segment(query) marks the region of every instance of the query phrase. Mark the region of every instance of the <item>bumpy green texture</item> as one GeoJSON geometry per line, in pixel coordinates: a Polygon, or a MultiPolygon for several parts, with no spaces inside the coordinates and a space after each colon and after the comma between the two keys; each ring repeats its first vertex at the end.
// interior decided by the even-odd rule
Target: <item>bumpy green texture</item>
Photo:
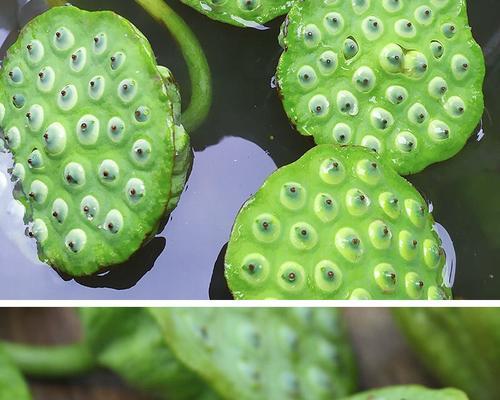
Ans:
{"type": "Polygon", "coordinates": [[[0,350],[0,400],[32,400],[27,386],[21,374],[0,350]]]}
{"type": "Polygon", "coordinates": [[[295,0],[180,0],[185,4],[193,8],[212,19],[237,26],[242,27],[250,27],[259,28],[263,24],[279,16],[288,13],[295,0]]]}
{"type": "Polygon", "coordinates": [[[218,398],[207,386],[204,381],[178,361],[165,342],[162,332],[158,324],[146,309],[134,308],[87,308],[80,311],[85,333],[85,340],[97,359],[99,364],[116,372],[132,385],[156,396],[173,400],[214,399],[218,398]]]}
{"type": "Polygon", "coordinates": [[[312,135],[317,143],[359,144],[374,150],[391,160],[400,175],[418,172],[430,164],[450,158],[462,148],[478,123],[484,109],[482,89],[485,69],[482,51],[473,38],[468,23],[465,0],[311,0],[295,2],[283,27],[281,39],[284,50],[277,69],[277,82],[285,109],[291,121],[303,135],[312,135]]]}
{"type": "Polygon", "coordinates": [[[500,310],[493,308],[474,309],[470,308],[427,308],[425,309],[397,309],[395,313],[404,331],[417,354],[430,371],[445,384],[464,390],[472,399],[491,400],[500,399],[500,386],[498,382],[498,372],[500,368],[500,310]]]}
{"type": "Polygon", "coordinates": [[[14,176],[20,180],[32,222],[29,234],[37,239],[40,259],[73,276],[88,275],[106,267],[126,261],[156,231],[162,217],[174,207],[182,190],[191,158],[189,139],[180,123],[179,94],[168,69],[157,66],[151,47],[145,38],[130,22],[111,12],[88,12],[69,6],[53,8],[32,21],[24,28],[15,44],[9,49],[0,78],[0,125],[4,130],[4,138],[15,158],[14,176]]]}
{"type": "Polygon", "coordinates": [[[440,239],[433,228],[434,221],[424,200],[411,184],[397,174],[389,163],[367,149],[359,146],[320,145],[312,149],[296,162],[280,169],[270,176],[258,192],[246,202],[235,221],[225,259],[225,274],[230,288],[236,299],[445,299],[451,296],[450,290],[444,287],[442,276],[445,258],[440,239]]]}
{"type": "Polygon", "coordinates": [[[179,359],[203,377],[224,399],[257,400],[265,399],[330,400],[348,395],[354,389],[354,371],[351,351],[347,344],[339,313],[333,309],[285,309],[243,308],[237,309],[219,308],[173,309],[152,309],[153,313],[164,329],[164,336],[179,359]]]}
{"type": "Polygon", "coordinates": [[[395,386],[397,387],[392,387],[374,390],[358,394],[345,399],[343,400],[468,400],[468,397],[461,391],[454,389],[431,390],[420,386],[395,386]]]}

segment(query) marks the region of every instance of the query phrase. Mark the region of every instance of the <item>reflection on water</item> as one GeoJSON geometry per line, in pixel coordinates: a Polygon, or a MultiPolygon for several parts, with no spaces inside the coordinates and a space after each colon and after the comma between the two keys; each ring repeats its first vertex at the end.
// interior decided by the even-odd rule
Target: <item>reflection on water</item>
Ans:
{"type": "MultiPolygon", "coordinates": [[[[163,232],[131,260],[131,265],[91,278],[65,281],[54,271],[36,261],[36,245],[24,235],[19,205],[10,198],[11,182],[0,176],[0,298],[108,299],[115,298],[142,299],[198,299],[211,298],[229,298],[229,294],[223,278],[223,256],[234,218],[244,201],[255,192],[274,169],[295,161],[313,145],[311,139],[300,136],[290,127],[275,91],[270,85],[281,50],[277,42],[281,19],[268,23],[269,30],[241,29],[213,21],[176,1],[166,0],[185,18],[201,41],[213,73],[214,93],[213,108],[206,123],[196,132],[191,132],[192,143],[196,152],[194,165],[186,190],[163,232]]],[[[483,122],[486,135],[481,134],[471,139],[465,149],[451,160],[430,167],[408,179],[433,202],[435,219],[445,226],[450,236],[439,228],[450,262],[445,278],[450,284],[455,277],[454,294],[460,298],[499,298],[500,282],[496,277],[499,266],[497,254],[500,249],[500,138],[499,134],[500,100],[496,93],[500,84],[498,71],[500,67],[498,37],[498,6],[495,0],[469,2],[469,13],[476,38],[484,46],[489,42],[487,55],[490,70],[485,88],[487,112],[483,122]],[[461,264],[455,272],[456,260],[461,264]]],[[[189,100],[189,81],[182,57],[164,30],[130,0],[96,1],[74,1],[88,9],[99,9],[104,4],[133,21],[150,39],[160,64],[169,66],[179,82],[184,100],[189,100]]],[[[4,7],[5,3],[16,4],[16,0],[1,0],[0,21],[0,39],[11,41],[14,36],[16,7],[4,7]]],[[[23,20],[34,13],[25,7],[20,15],[23,20]]],[[[44,1],[35,0],[25,6],[39,8],[44,1]]]]}

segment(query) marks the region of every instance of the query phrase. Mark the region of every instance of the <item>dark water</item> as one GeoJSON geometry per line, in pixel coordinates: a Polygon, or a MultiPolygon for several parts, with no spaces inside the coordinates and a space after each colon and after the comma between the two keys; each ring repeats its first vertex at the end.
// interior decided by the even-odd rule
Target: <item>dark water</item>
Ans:
{"type": "MultiPolygon", "coordinates": [[[[224,251],[233,221],[242,203],[255,191],[275,168],[293,162],[312,146],[312,142],[294,132],[288,123],[280,102],[270,84],[280,53],[277,38],[281,18],[271,23],[267,31],[245,30],[212,21],[176,1],[168,0],[191,26],[205,49],[212,72],[214,88],[213,108],[205,124],[190,136],[196,153],[192,172],[185,192],[164,231],[127,264],[103,276],[87,278],[79,282],[72,280],[65,281],[54,271],[37,262],[34,244],[26,238],[10,207],[8,187],[3,190],[0,177],[0,299],[199,299],[228,297],[222,276],[224,251]]],[[[496,0],[469,1],[469,13],[475,36],[485,50],[488,64],[488,72],[485,90],[487,108],[483,121],[484,136],[480,141],[475,134],[464,150],[452,160],[427,168],[424,172],[409,178],[433,205],[435,219],[445,227],[452,238],[457,256],[457,270],[454,291],[456,298],[475,299],[500,299],[500,161],[500,100],[498,94],[500,71],[500,6],[496,0]]],[[[108,8],[118,12],[135,23],[150,40],[160,63],[171,68],[179,83],[185,100],[189,98],[189,81],[183,60],[169,34],[131,1],[75,1],[88,9],[108,8]]],[[[8,0],[0,0],[0,38],[6,34],[1,28],[16,15],[8,0]]]]}

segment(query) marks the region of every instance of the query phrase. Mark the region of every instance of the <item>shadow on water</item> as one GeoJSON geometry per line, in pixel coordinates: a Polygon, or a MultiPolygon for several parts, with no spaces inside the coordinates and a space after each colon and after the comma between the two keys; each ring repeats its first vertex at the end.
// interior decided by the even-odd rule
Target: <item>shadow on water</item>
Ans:
{"type": "MultiPolygon", "coordinates": [[[[86,277],[74,278],[74,280],[85,287],[97,288],[128,289],[132,287],[148,272],[152,269],[157,259],[166,247],[166,239],[163,237],[155,237],[148,243],[139,249],[129,260],[124,263],[116,265],[104,272],[86,277]]],[[[72,278],[61,273],[58,274],[66,281],[72,280],[72,278]]]]}

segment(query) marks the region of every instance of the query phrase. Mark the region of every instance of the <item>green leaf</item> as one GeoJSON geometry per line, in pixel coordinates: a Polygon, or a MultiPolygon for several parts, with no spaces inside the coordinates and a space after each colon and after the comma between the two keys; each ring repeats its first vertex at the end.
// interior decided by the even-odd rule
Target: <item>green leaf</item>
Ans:
{"type": "Polygon", "coordinates": [[[27,385],[22,375],[8,359],[0,349],[0,400],[29,400],[32,398],[27,385]]]}

